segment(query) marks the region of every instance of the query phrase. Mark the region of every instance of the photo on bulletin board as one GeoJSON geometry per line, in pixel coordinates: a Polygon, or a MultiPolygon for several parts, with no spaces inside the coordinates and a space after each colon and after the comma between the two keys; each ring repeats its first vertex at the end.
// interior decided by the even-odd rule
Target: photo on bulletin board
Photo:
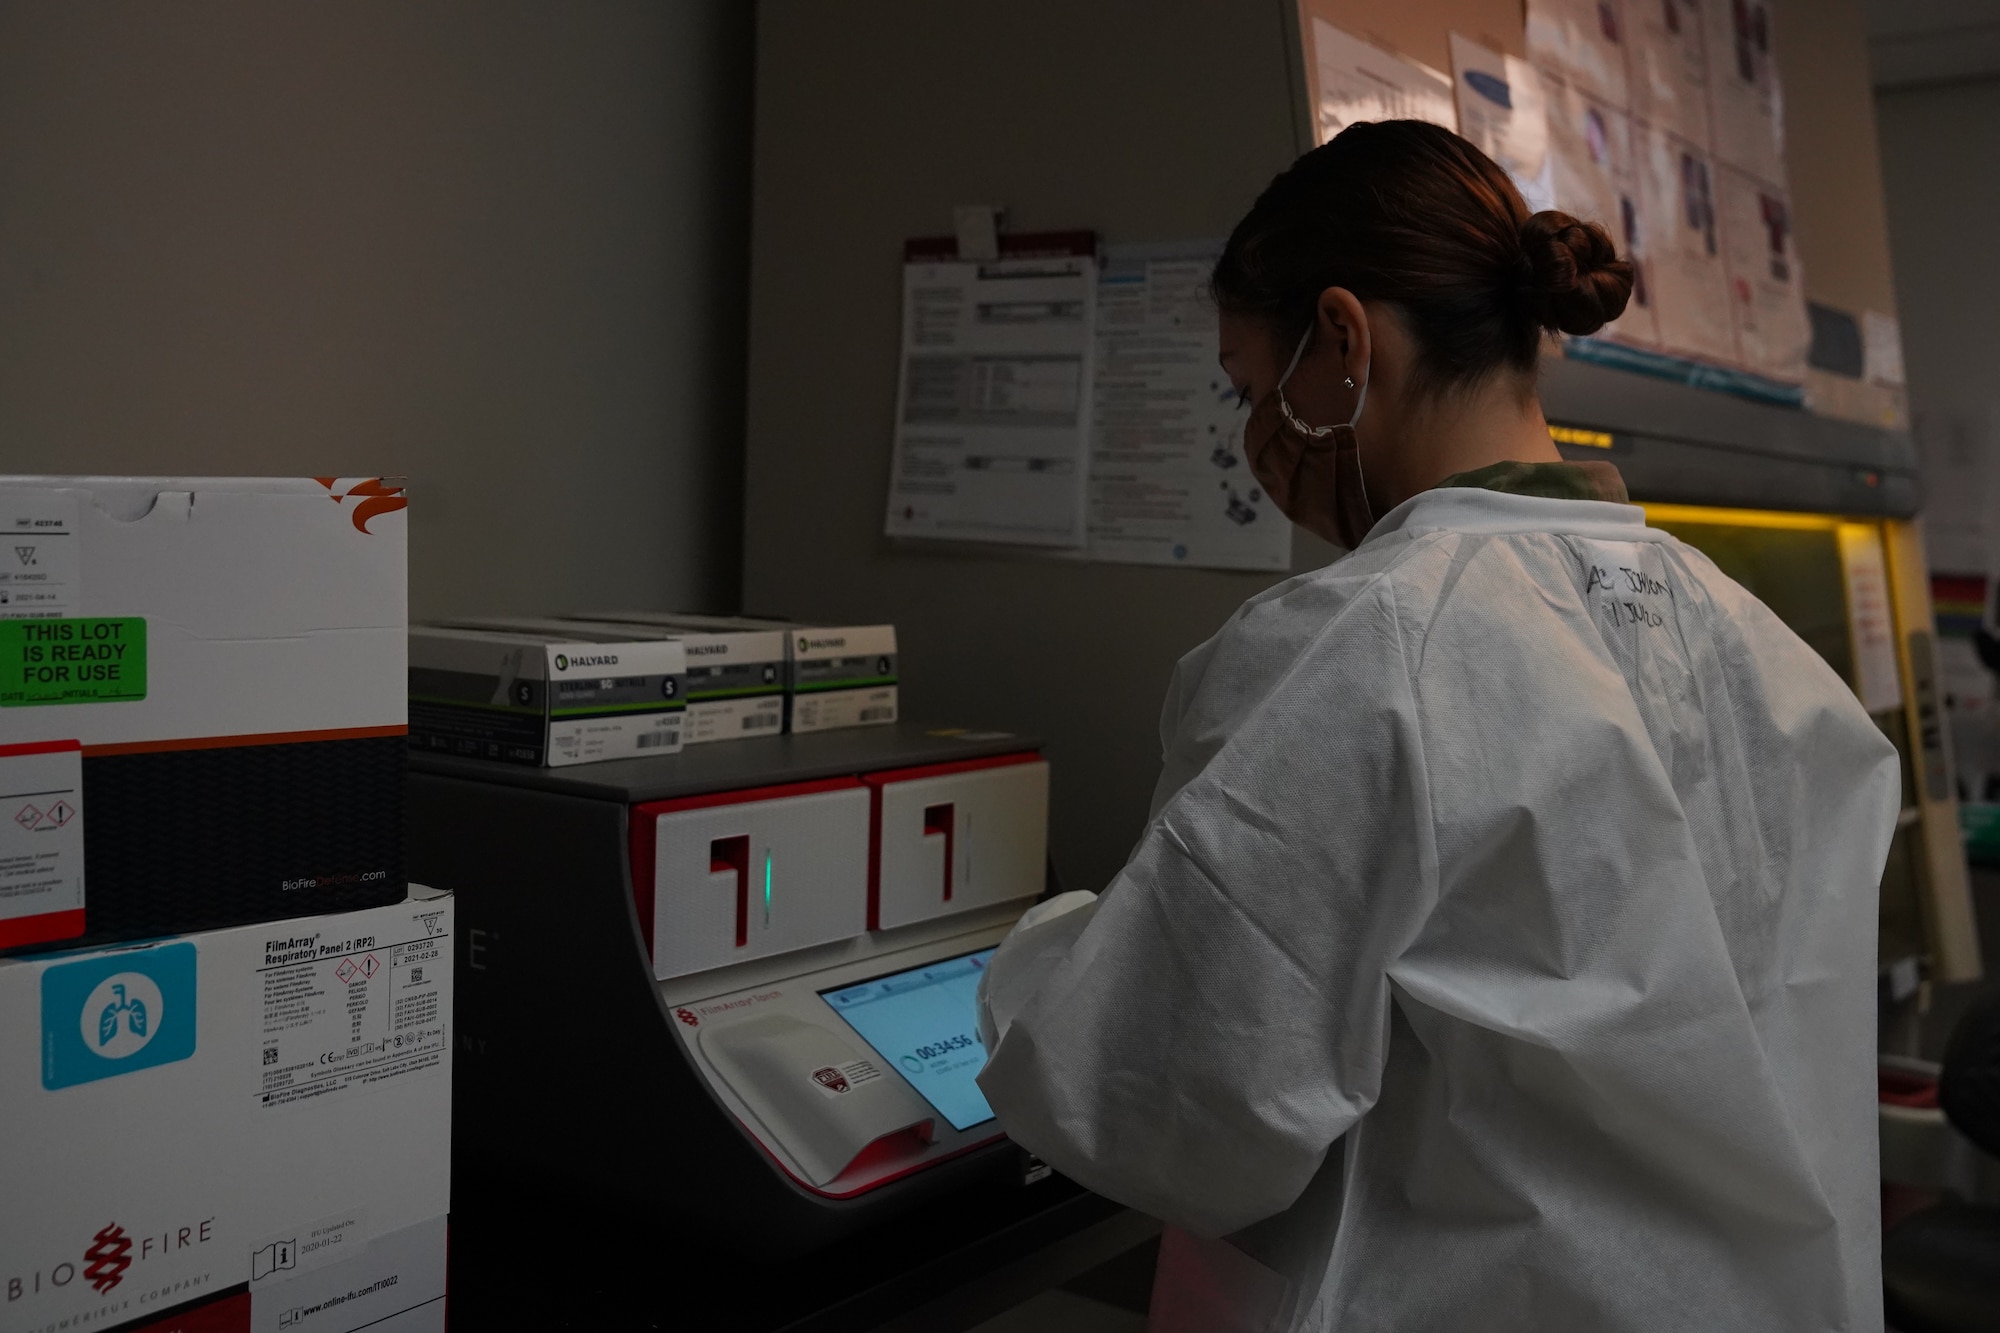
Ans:
{"type": "Polygon", "coordinates": [[[1662,128],[1690,142],[1703,145],[1710,141],[1707,78],[1700,8],[1689,0],[1661,0],[1627,6],[1623,12],[1628,28],[1630,112],[1636,121],[1662,128]]]}
{"type": "Polygon", "coordinates": [[[1708,65],[1713,154],[1717,160],[1759,179],[1783,183],[1787,179],[1783,158],[1782,105],[1769,0],[1711,0],[1703,7],[1708,65]]]}
{"type": "Polygon", "coordinates": [[[1643,127],[1637,135],[1641,230],[1647,239],[1648,266],[1659,344],[1670,352],[1736,365],[1738,358],[1713,165],[1693,144],[1658,128],[1643,127]]]}
{"type": "Polygon", "coordinates": [[[1789,200],[1783,189],[1721,164],[1716,167],[1717,196],[1739,348],[1746,367],[1760,374],[1796,384],[1804,382],[1811,330],[1803,294],[1803,275],[1794,238],[1789,200]]]}
{"type": "MultiPolygon", "coordinates": [[[[1617,109],[1551,77],[1546,82],[1549,123],[1550,173],[1555,206],[1584,220],[1602,224],[1622,253],[1632,252],[1641,234],[1638,175],[1635,166],[1630,119],[1617,109]]],[[[1625,313],[1605,328],[1603,335],[1644,346],[1656,343],[1659,337],[1649,300],[1629,302],[1625,313]]]]}
{"type": "Polygon", "coordinates": [[[1525,22],[1529,58],[1573,89],[1604,104],[1623,110],[1630,106],[1624,33],[1619,8],[1606,0],[1528,0],[1525,22]]]}

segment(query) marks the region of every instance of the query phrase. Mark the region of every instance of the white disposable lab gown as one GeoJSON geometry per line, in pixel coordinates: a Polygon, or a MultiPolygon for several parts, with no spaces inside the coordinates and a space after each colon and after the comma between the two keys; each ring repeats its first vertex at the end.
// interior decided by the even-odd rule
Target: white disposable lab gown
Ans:
{"type": "Polygon", "coordinates": [[[1010,1135],[1078,1182],[1169,1222],[1154,1327],[1428,1331],[1877,1330],[1881,1328],[1874,1050],[1877,887],[1900,801],[1896,754],[1835,672],[1744,589],[1628,505],[1442,488],[1398,506],[1347,558],[1258,595],[1179,666],[1164,717],[1165,769],[1146,836],[1105,894],[1048,903],[995,956],[984,991],[991,1058],[979,1081],[1010,1135]]]}

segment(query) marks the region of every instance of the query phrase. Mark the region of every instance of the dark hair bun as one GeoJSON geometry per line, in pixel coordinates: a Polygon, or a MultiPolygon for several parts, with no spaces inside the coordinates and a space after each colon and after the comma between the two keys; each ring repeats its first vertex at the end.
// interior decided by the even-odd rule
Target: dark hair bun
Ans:
{"type": "Polygon", "coordinates": [[[1600,224],[1582,221],[1561,211],[1548,210],[1531,215],[1521,227],[1521,240],[1527,271],[1523,297],[1531,314],[1543,328],[1573,335],[1587,335],[1595,332],[1624,312],[1633,287],[1634,273],[1631,263],[1618,257],[1610,236],[1600,224]]]}

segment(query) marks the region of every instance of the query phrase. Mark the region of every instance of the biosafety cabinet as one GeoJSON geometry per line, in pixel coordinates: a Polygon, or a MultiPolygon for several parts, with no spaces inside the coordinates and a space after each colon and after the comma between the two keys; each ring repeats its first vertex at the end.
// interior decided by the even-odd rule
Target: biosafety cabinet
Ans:
{"type": "Polygon", "coordinates": [[[991,950],[1047,882],[1048,766],[1032,740],[1002,733],[931,732],[899,725],[699,747],[672,755],[547,770],[416,753],[411,758],[412,858],[431,882],[459,890],[462,950],[457,1134],[461,1153],[496,1168],[637,1203],[726,1247],[768,1254],[806,1251],[942,1196],[1001,1201],[1023,1189],[1024,1157],[1006,1142],[973,1079],[983,1062],[973,998],[991,950]]]}
{"type": "Polygon", "coordinates": [[[1891,1047],[1913,1041],[1925,982],[1977,980],[1982,969],[1940,687],[1936,630],[1919,512],[1922,496],[1913,444],[1905,433],[1764,405],[1565,359],[1545,365],[1541,396],[1560,450],[1569,458],[1613,461],[1652,523],[1700,549],[1766,604],[1840,673],[1902,756],[1903,805],[1881,888],[1879,950],[1884,1043],[1891,1047]]]}

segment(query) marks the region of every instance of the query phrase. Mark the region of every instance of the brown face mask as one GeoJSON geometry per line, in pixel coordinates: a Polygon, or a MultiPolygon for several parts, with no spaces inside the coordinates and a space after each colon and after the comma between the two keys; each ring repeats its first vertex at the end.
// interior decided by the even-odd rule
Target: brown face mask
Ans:
{"type": "Polygon", "coordinates": [[[1250,470],[1282,513],[1300,526],[1346,549],[1357,547],[1375,523],[1365,490],[1355,429],[1366,401],[1366,371],[1353,417],[1345,424],[1312,428],[1299,420],[1283,397],[1283,387],[1296,368],[1312,335],[1309,328],[1279,382],[1255,405],[1244,427],[1244,454],[1250,470]]]}

